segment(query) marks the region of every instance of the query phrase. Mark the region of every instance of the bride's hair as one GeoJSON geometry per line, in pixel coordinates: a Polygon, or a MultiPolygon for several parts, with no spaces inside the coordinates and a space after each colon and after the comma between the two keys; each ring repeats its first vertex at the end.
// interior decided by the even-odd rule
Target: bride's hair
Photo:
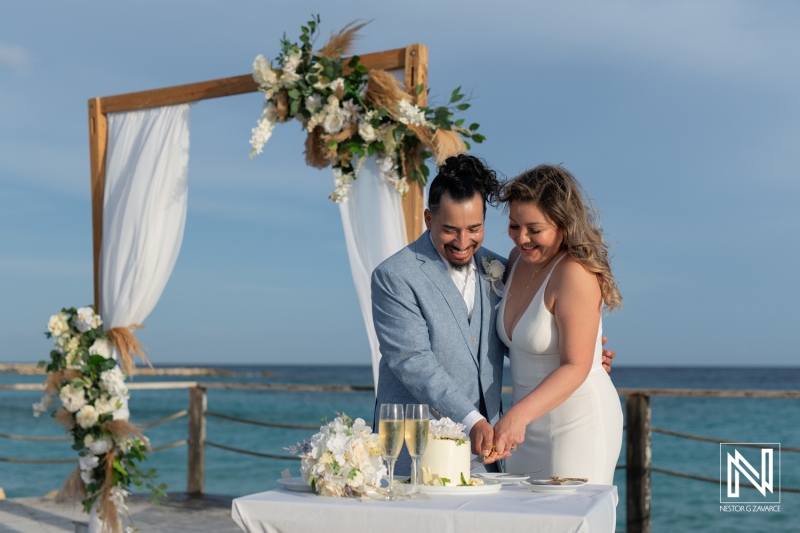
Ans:
{"type": "Polygon", "coordinates": [[[618,309],[622,306],[622,297],[617,287],[617,283],[611,272],[608,255],[608,246],[604,241],[597,217],[597,212],[583,188],[569,171],[560,165],[547,165],[543,164],[525,172],[503,184],[499,198],[507,212],[510,202],[535,203],[544,213],[563,233],[561,248],[588,270],[597,276],[604,304],[609,310],[618,309]]]}

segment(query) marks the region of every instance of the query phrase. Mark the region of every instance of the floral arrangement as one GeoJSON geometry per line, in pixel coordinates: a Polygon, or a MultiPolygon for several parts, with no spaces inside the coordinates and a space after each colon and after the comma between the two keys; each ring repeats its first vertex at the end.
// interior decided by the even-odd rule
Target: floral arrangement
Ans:
{"type": "Polygon", "coordinates": [[[457,423],[449,418],[445,417],[438,420],[431,420],[429,428],[429,439],[443,439],[454,440],[460,445],[466,443],[469,439],[464,431],[467,427],[463,424],[457,423]]]}
{"type": "Polygon", "coordinates": [[[60,497],[80,497],[87,513],[95,506],[99,516],[112,532],[121,531],[120,513],[127,514],[126,500],[132,484],[139,488],[144,485],[152,491],[154,500],[164,495],[165,485],[154,485],[155,470],[143,471],[139,465],[146,457],[149,441],[136,426],[129,422],[128,391],[124,381],[125,375],[117,362],[118,358],[128,374],[132,372],[131,351],[143,357],[140,347],[128,328],[113,328],[107,331],[101,330],[102,320],[92,307],[64,309],[50,318],[46,337],[54,339],[55,348],[50,352],[50,362],[40,361],[39,366],[45,366],[48,373],[42,400],[33,405],[34,416],[38,417],[58,398],[62,405],[51,414],[74,438],[73,449],[79,453],[79,465],[61,488],[60,497]]]}
{"type": "Polygon", "coordinates": [[[338,497],[365,497],[367,492],[378,488],[383,477],[387,472],[384,462],[379,438],[361,418],[352,419],[343,413],[332,421],[321,427],[319,432],[310,439],[286,449],[293,454],[300,452],[302,477],[319,495],[338,497]]]}
{"type": "Polygon", "coordinates": [[[366,156],[376,155],[380,174],[402,194],[408,191],[408,178],[424,184],[430,172],[424,160],[433,156],[439,162],[471,147],[465,138],[480,144],[486,138],[477,132],[479,123],[464,127],[464,118],[453,120],[455,112],[470,108],[459,87],[452,92],[448,105],[434,108],[417,106],[417,96],[427,89],[422,84],[414,89],[415,95],[407,94],[391,73],[376,69],[368,71],[355,55],[346,62],[342,56],[349,54],[358,31],[367,23],[351,23],[337,33],[318,51],[313,50],[320,19],[318,15],[301,28],[300,44],[282,37],[281,52],[273,62],[258,54],[253,64],[253,77],[266,99],[261,117],[251,134],[251,157],[261,153],[264,145],[270,138],[277,123],[298,119],[308,132],[305,147],[306,163],[317,168],[333,167],[336,188],[328,197],[337,204],[345,200],[366,156]]]}

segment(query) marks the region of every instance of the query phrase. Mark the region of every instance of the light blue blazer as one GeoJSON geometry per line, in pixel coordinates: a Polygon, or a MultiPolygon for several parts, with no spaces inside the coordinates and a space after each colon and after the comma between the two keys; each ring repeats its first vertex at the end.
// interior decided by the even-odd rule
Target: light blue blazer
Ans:
{"type": "MultiPolygon", "coordinates": [[[[472,321],[480,320],[479,328],[469,320],[467,307],[426,231],[420,238],[385,261],[374,270],[371,281],[373,318],[381,353],[375,415],[377,422],[381,403],[424,403],[443,416],[460,423],[471,410],[479,410],[493,426],[501,415],[501,394],[503,363],[506,348],[496,334],[495,322],[499,298],[491,289],[489,281],[483,278],[482,258],[491,255],[505,264],[505,259],[483,248],[476,252],[478,287],[472,321]]],[[[406,455],[398,464],[398,474],[404,472],[407,459],[406,455]]]]}

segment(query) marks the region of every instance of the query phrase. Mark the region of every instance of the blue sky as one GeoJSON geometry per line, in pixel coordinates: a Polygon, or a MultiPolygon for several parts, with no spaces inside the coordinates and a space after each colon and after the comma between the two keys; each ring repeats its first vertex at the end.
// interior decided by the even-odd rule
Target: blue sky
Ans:
{"type": "MultiPolygon", "coordinates": [[[[479,123],[487,141],[474,150],[507,177],[542,162],[565,164],[585,186],[599,208],[626,306],[603,324],[622,365],[795,365],[800,351],[796,337],[800,291],[795,283],[800,222],[800,68],[800,3],[785,1],[555,2],[467,1],[449,4],[413,0],[385,6],[373,1],[307,2],[206,2],[141,0],[135,4],[99,2],[17,2],[4,5],[0,29],[0,361],[35,361],[47,355],[51,345],[42,335],[50,313],[92,302],[90,187],[86,101],[90,98],[245,74],[258,53],[274,58],[283,32],[294,39],[310,13],[321,13],[323,38],[355,18],[372,19],[357,47],[361,54],[420,42],[429,46],[431,103],[442,103],[459,84],[474,95],[466,119],[479,123]]],[[[260,112],[260,94],[201,102],[192,108],[188,219],[183,246],[174,274],[140,336],[154,362],[187,364],[238,363],[369,364],[368,347],[353,286],[337,207],[325,198],[332,187],[331,173],[304,167],[299,124],[279,125],[261,157],[249,160],[249,134],[260,112]]],[[[487,218],[486,246],[504,255],[510,250],[503,213],[493,211],[487,218]]]]}

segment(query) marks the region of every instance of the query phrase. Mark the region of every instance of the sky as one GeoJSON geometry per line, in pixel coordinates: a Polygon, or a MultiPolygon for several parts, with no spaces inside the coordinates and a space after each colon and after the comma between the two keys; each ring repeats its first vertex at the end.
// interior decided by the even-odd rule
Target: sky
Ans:
{"type": "MultiPolygon", "coordinates": [[[[132,3],[40,1],[4,3],[0,30],[0,362],[34,362],[46,357],[52,347],[43,334],[50,314],[92,302],[92,254],[87,99],[245,74],[257,54],[275,58],[284,32],[294,41],[312,12],[322,15],[322,41],[353,19],[371,20],[357,46],[357,53],[377,52],[419,42],[429,47],[429,104],[443,104],[458,85],[472,95],[466,121],[479,123],[487,141],[472,150],[508,178],[540,163],[562,163],[582,182],[598,208],[625,307],[605,318],[603,326],[620,366],[796,366],[800,349],[796,337],[800,291],[797,282],[800,174],[800,4],[792,1],[484,1],[379,3],[372,1],[140,1],[132,3]]],[[[332,187],[331,173],[304,166],[303,135],[297,122],[279,125],[261,156],[249,160],[249,136],[260,112],[261,96],[256,93],[201,102],[192,107],[188,215],[183,245],[172,277],[139,337],[156,364],[369,364],[369,350],[350,272],[338,208],[326,198],[332,187]]],[[[494,210],[487,215],[485,246],[503,256],[511,249],[504,213],[494,210]]]]}

